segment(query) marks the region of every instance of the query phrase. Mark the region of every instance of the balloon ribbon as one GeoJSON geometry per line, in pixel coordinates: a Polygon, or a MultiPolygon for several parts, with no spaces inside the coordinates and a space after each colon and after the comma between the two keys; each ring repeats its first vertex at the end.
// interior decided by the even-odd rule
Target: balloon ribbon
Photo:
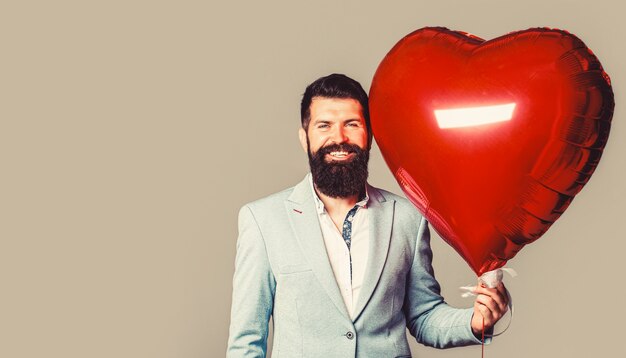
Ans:
{"type": "Polygon", "coordinates": [[[485,339],[485,330],[484,319],[484,315],[482,318],[482,327],[481,344],[481,357],[484,358],[485,339]]]}

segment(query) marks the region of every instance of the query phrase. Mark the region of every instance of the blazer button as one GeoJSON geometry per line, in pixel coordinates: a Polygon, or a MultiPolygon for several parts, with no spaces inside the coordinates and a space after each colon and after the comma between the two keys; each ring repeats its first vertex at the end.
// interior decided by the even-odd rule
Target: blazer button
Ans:
{"type": "Polygon", "coordinates": [[[354,339],[354,335],[355,336],[353,332],[352,331],[348,331],[346,334],[346,337],[351,340],[354,339]]]}

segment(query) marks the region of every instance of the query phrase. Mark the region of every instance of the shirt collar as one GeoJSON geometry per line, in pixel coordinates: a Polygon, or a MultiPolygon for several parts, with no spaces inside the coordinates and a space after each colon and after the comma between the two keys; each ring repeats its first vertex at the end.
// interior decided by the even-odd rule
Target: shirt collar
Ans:
{"type": "MultiPolygon", "coordinates": [[[[312,176],[312,174],[308,174],[310,186],[313,196],[318,214],[324,214],[325,210],[324,204],[319,197],[314,187],[312,176]]],[[[365,196],[361,200],[356,203],[356,206],[362,207],[366,207],[366,206],[369,201],[369,195],[367,185],[365,187],[365,196]]]]}

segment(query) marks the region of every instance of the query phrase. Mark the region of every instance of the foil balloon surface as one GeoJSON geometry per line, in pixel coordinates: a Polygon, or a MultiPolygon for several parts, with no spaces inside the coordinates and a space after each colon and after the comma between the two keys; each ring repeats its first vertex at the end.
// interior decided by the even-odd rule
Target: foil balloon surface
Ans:
{"type": "Polygon", "coordinates": [[[393,47],[380,64],[374,76],[370,92],[370,108],[373,133],[385,160],[405,194],[425,216],[434,228],[467,262],[477,275],[501,267],[525,245],[541,237],[566,209],[594,172],[608,138],[614,105],[614,99],[609,78],[596,57],[579,38],[565,31],[541,28],[515,32],[487,41],[471,35],[442,28],[423,28],[404,37],[393,47]]]}

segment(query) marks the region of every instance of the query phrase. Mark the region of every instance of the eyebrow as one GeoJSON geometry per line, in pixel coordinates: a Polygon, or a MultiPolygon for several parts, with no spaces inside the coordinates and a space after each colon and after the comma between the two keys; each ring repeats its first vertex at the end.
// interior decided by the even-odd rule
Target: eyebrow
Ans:
{"type": "MultiPolygon", "coordinates": [[[[311,122],[315,124],[320,123],[327,123],[325,124],[336,122],[331,120],[325,119],[316,119],[311,122]]],[[[356,122],[361,122],[363,121],[359,118],[350,118],[345,120],[339,121],[337,121],[343,123],[356,122]]]]}

